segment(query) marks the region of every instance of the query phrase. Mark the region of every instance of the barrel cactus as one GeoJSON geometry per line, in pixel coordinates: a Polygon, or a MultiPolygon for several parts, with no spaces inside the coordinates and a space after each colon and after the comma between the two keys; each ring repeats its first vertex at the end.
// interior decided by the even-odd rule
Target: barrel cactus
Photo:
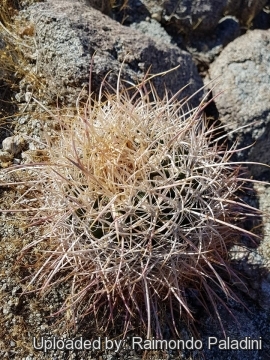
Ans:
{"type": "Polygon", "coordinates": [[[238,279],[230,264],[229,248],[237,242],[242,234],[253,235],[240,227],[238,221],[243,215],[245,205],[236,196],[245,181],[239,176],[240,166],[229,161],[235,149],[229,149],[223,144],[216,128],[208,123],[203,113],[203,103],[196,108],[189,109],[186,101],[180,101],[177,96],[160,99],[149,83],[138,86],[135,95],[119,86],[114,94],[101,94],[99,99],[90,98],[82,110],[78,105],[77,114],[57,116],[58,129],[46,134],[46,162],[22,164],[19,170],[27,170],[29,188],[17,203],[24,202],[24,213],[28,205],[32,217],[29,224],[41,228],[34,242],[24,248],[24,254],[43,244],[44,253],[37,261],[37,268],[28,285],[43,292],[63,281],[72,283],[71,292],[61,310],[70,309],[78,320],[91,313],[95,318],[100,329],[108,330],[117,317],[125,333],[138,320],[144,327],[146,337],[162,336],[165,317],[177,332],[177,317],[190,320],[194,318],[187,294],[193,292],[202,304],[218,315],[218,304],[221,290],[226,296],[236,298],[228,280],[238,279]]]}

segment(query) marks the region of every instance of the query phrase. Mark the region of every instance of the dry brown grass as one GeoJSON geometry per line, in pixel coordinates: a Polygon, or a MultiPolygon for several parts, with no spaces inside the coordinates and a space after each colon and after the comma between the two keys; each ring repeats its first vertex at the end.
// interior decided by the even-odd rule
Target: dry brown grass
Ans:
{"type": "Polygon", "coordinates": [[[29,64],[29,56],[35,52],[35,45],[33,40],[34,30],[33,25],[28,22],[20,21],[16,20],[16,16],[20,7],[20,1],[8,0],[3,0],[3,2],[0,6],[0,76],[2,101],[6,103],[9,101],[12,105],[17,105],[14,96],[10,99],[11,96],[5,96],[10,92],[19,92],[19,83],[23,78],[26,85],[27,83],[34,93],[39,92],[43,87],[41,79],[37,76],[37,72],[35,68],[29,64]]]}
{"type": "Polygon", "coordinates": [[[110,3],[112,8],[116,8],[120,10],[120,11],[128,7],[129,0],[120,0],[122,1],[116,0],[110,0],[110,3]]]}

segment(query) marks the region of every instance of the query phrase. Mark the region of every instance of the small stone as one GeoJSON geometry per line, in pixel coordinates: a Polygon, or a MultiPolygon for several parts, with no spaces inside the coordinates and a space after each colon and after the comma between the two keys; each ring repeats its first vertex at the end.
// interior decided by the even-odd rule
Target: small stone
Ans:
{"type": "Polygon", "coordinates": [[[8,137],[3,140],[2,144],[3,150],[10,153],[11,154],[16,155],[21,152],[25,145],[25,139],[20,135],[16,135],[14,136],[8,137]]]}
{"type": "Polygon", "coordinates": [[[7,315],[9,313],[10,309],[10,307],[8,306],[3,307],[3,311],[2,309],[4,315],[7,315]]]}
{"type": "Polygon", "coordinates": [[[4,162],[5,163],[11,161],[12,161],[13,157],[13,156],[10,152],[6,151],[0,151],[0,162],[4,162]]]}
{"type": "Polygon", "coordinates": [[[17,158],[14,158],[13,160],[13,164],[18,165],[21,163],[21,160],[17,158]]]}
{"type": "Polygon", "coordinates": [[[6,168],[10,167],[11,163],[10,160],[9,162],[1,162],[0,166],[1,164],[1,168],[5,169],[6,168]]]}
{"type": "Polygon", "coordinates": [[[157,13],[153,13],[151,17],[153,19],[159,22],[161,22],[161,17],[162,19],[161,12],[155,12],[157,13]]]}

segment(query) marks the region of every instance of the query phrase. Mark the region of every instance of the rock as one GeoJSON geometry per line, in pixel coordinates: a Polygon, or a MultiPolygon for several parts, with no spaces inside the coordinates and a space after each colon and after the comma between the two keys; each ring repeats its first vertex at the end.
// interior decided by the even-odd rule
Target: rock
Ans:
{"type": "Polygon", "coordinates": [[[155,39],[161,41],[165,43],[170,44],[172,43],[172,39],[171,37],[160,24],[159,22],[153,19],[149,19],[149,21],[142,21],[138,23],[134,23],[130,25],[130,29],[135,29],[140,31],[146,35],[155,39]]]}
{"type": "Polygon", "coordinates": [[[161,18],[163,8],[160,3],[160,0],[151,0],[153,1],[145,0],[116,0],[116,4],[119,6],[113,7],[113,18],[122,24],[128,26],[132,24],[147,20],[147,18],[151,18],[155,13],[155,17],[161,18]]]}
{"type": "Polygon", "coordinates": [[[16,155],[22,151],[25,146],[25,139],[20,135],[16,135],[14,136],[8,137],[4,139],[2,143],[2,147],[4,152],[7,152],[13,155],[16,155]]]}
{"type": "MultiPolygon", "coordinates": [[[[110,15],[112,10],[112,5],[111,7],[112,2],[109,0],[84,0],[83,2],[89,5],[107,15],[110,15]]],[[[54,2],[54,0],[50,0],[48,1],[54,2]]]]}
{"type": "Polygon", "coordinates": [[[255,249],[248,248],[244,246],[236,245],[230,250],[231,259],[238,272],[241,273],[246,285],[239,283],[238,286],[238,290],[240,290],[259,303],[264,303],[267,293],[262,289],[266,288],[265,284],[267,284],[267,276],[265,276],[267,271],[267,260],[263,255],[259,248],[255,249]]]}
{"type": "Polygon", "coordinates": [[[204,67],[209,67],[210,63],[214,61],[214,60],[229,43],[234,40],[240,35],[241,31],[240,26],[236,18],[229,16],[222,18],[216,28],[210,34],[193,36],[193,38],[189,39],[186,45],[187,49],[192,55],[196,62],[200,64],[204,64],[204,67]]]}
{"type": "MultiPolygon", "coordinates": [[[[245,147],[251,145],[256,141],[253,147],[239,153],[239,159],[265,163],[270,165],[270,159],[269,155],[270,147],[270,94],[269,90],[270,78],[270,31],[256,30],[248,32],[230,43],[222,52],[218,58],[211,64],[209,71],[209,76],[211,80],[216,80],[217,85],[213,90],[213,96],[219,95],[215,100],[220,117],[221,122],[225,124],[228,131],[236,131],[230,136],[233,141],[238,137],[239,147],[245,147]]],[[[251,166],[251,173],[256,177],[269,175],[269,168],[258,166],[251,166]]]]}
{"type": "Polygon", "coordinates": [[[270,188],[268,185],[260,184],[254,184],[254,187],[258,195],[259,203],[259,207],[260,209],[263,213],[263,240],[260,246],[260,251],[264,257],[268,261],[267,266],[270,273],[270,216],[269,218],[270,210],[270,188]]]}
{"type": "Polygon", "coordinates": [[[164,4],[164,8],[165,14],[164,19],[168,22],[173,22],[179,30],[189,36],[193,33],[208,33],[214,29],[217,25],[219,21],[222,17],[227,4],[227,0],[198,0],[194,1],[186,0],[181,1],[175,0],[167,0],[164,4]]]}
{"type": "MultiPolygon", "coordinates": [[[[215,28],[222,17],[227,5],[228,0],[220,0],[216,1],[212,0],[200,0],[192,1],[186,0],[182,1],[174,0],[168,0],[164,1],[160,0],[141,0],[145,7],[150,13],[152,18],[155,18],[162,22],[165,28],[173,23],[177,30],[191,37],[196,33],[202,35],[209,32],[215,28]]],[[[131,3],[131,7],[134,6],[134,0],[131,3]]]]}
{"type": "Polygon", "coordinates": [[[63,0],[49,3],[39,3],[32,6],[23,12],[22,16],[35,24],[40,71],[47,80],[47,85],[49,101],[55,102],[56,98],[73,106],[83,85],[88,86],[89,80],[89,70],[91,58],[94,55],[94,63],[92,75],[92,91],[97,91],[104,77],[111,86],[115,87],[121,67],[121,78],[132,82],[136,84],[142,81],[149,68],[152,75],[169,70],[179,65],[178,69],[161,77],[155,78],[153,82],[160,96],[164,95],[164,84],[173,94],[188,83],[192,84],[180,96],[190,95],[203,85],[190,55],[175,46],[158,41],[133,30],[125,27],[101,13],[84,5],[77,1],[72,2],[63,0]]]}
{"type": "MultiPolygon", "coordinates": [[[[252,29],[259,29],[266,30],[270,28],[270,10],[266,8],[265,8],[257,15],[256,15],[252,22],[252,29]]],[[[269,3],[269,8],[270,6],[270,1],[268,1],[269,3]]]]}
{"type": "Polygon", "coordinates": [[[228,0],[227,6],[225,12],[225,14],[236,16],[239,20],[242,25],[244,25],[249,26],[254,18],[263,8],[266,4],[268,0],[228,0]]]}
{"type": "MultiPolygon", "coordinates": [[[[149,12],[151,15],[151,17],[161,15],[164,9],[164,0],[139,0],[141,1],[135,0],[135,4],[141,2],[149,12]]],[[[134,0],[132,0],[130,4],[134,4],[134,0]]]]}
{"type": "Polygon", "coordinates": [[[269,341],[268,341],[270,333],[269,328],[269,314],[258,306],[254,305],[253,300],[248,303],[238,304],[233,304],[229,309],[231,313],[224,306],[220,306],[219,310],[224,332],[212,320],[210,316],[206,316],[200,319],[201,327],[201,332],[204,342],[204,358],[208,360],[214,360],[218,359],[223,360],[267,360],[267,355],[269,352],[269,341]],[[239,341],[247,339],[261,341],[262,346],[262,350],[258,347],[259,343],[254,342],[253,348],[250,345],[250,350],[241,349],[241,347],[237,350],[232,347],[223,348],[216,345],[209,347],[209,337],[216,337],[217,341],[224,340],[224,337],[229,340],[237,340],[239,341]]]}
{"type": "Polygon", "coordinates": [[[1,151],[0,149],[0,162],[3,163],[7,163],[13,160],[13,154],[9,153],[11,152],[5,151],[1,151]]]}
{"type": "MultiPolygon", "coordinates": [[[[75,0],[78,2],[85,5],[92,7],[97,10],[98,10],[107,15],[111,15],[112,7],[112,2],[109,0],[75,0]]],[[[56,1],[52,0],[47,0],[48,3],[53,3],[56,1]]],[[[72,0],[64,0],[65,1],[70,1],[70,3],[75,2],[72,0]]],[[[62,0],[58,0],[58,1],[62,1],[62,0]]]]}

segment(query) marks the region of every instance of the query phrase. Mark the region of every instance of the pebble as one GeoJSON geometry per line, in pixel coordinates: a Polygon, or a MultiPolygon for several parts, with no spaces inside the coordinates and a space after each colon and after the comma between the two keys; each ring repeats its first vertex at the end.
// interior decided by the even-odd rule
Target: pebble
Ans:
{"type": "Polygon", "coordinates": [[[6,151],[0,151],[0,162],[7,162],[12,161],[13,157],[13,156],[10,152],[6,151]]]}
{"type": "Polygon", "coordinates": [[[21,152],[25,145],[25,139],[20,135],[16,135],[14,136],[8,137],[3,140],[2,145],[3,151],[7,152],[13,155],[16,155],[21,152]]]}

